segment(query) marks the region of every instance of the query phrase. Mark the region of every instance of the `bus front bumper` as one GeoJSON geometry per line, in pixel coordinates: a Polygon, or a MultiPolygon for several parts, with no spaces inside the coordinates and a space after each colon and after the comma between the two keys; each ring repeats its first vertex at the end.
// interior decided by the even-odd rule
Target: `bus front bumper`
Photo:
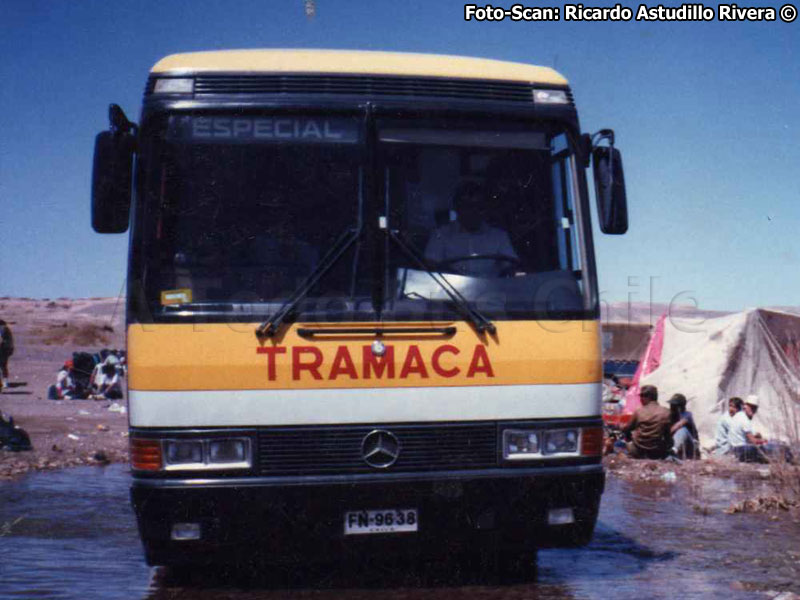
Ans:
{"type": "Polygon", "coordinates": [[[130,491],[148,564],[167,565],[230,562],[250,558],[277,563],[298,562],[323,557],[341,557],[379,547],[381,553],[416,555],[427,551],[450,552],[456,546],[477,548],[491,540],[526,548],[566,547],[586,544],[593,533],[605,480],[601,464],[562,467],[496,469],[467,472],[408,473],[395,475],[277,478],[156,479],[135,477],[130,491]],[[355,511],[387,511],[415,509],[418,530],[391,533],[345,534],[346,515],[355,511]]]}

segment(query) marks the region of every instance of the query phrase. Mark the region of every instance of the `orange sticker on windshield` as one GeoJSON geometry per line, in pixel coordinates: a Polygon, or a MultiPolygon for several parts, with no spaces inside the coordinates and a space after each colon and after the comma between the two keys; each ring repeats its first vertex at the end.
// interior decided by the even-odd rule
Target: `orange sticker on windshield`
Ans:
{"type": "Polygon", "coordinates": [[[161,292],[161,305],[165,306],[170,305],[187,304],[192,302],[192,290],[184,287],[183,289],[167,290],[161,292]]]}

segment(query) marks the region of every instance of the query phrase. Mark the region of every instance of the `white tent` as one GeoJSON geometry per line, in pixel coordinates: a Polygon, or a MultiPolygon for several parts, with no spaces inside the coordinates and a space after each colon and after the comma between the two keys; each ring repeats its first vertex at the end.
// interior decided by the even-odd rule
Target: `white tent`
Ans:
{"type": "Polygon", "coordinates": [[[761,405],[754,420],[754,428],[770,440],[800,441],[800,316],[762,309],[755,309],[716,318],[665,318],[663,340],[657,368],[641,378],[640,385],[650,384],[658,387],[660,404],[665,405],[674,392],[687,396],[689,410],[693,413],[704,447],[712,445],[716,425],[730,397],[757,394],[761,405]]]}

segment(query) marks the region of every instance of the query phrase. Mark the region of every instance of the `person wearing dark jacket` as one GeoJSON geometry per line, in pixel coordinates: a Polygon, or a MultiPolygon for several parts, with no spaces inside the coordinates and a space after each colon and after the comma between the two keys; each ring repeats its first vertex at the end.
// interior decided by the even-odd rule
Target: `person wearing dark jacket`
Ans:
{"type": "Polygon", "coordinates": [[[687,400],[683,394],[677,393],[672,396],[669,401],[670,409],[671,433],[673,440],[673,452],[679,458],[699,458],[699,450],[700,448],[698,432],[691,412],[686,410],[687,400]]]}
{"type": "Polygon", "coordinates": [[[7,387],[9,378],[8,363],[9,358],[14,354],[14,342],[12,333],[10,328],[4,320],[0,319],[0,390],[7,387]]]}
{"type": "Polygon", "coordinates": [[[633,458],[663,459],[667,457],[672,445],[670,430],[670,411],[658,405],[657,400],[658,396],[657,387],[650,385],[646,385],[641,388],[640,397],[642,404],[633,414],[631,421],[623,430],[623,435],[631,440],[628,445],[628,453],[633,458]]]}

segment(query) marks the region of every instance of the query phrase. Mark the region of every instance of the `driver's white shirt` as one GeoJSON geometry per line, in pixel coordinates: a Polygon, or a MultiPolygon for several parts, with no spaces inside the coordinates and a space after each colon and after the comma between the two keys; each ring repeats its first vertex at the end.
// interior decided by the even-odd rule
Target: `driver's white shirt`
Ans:
{"type": "MultiPolygon", "coordinates": [[[[453,259],[458,258],[482,255],[498,255],[518,259],[517,255],[506,232],[482,223],[477,231],[471,232],[462,227],[458,221],[447,224],[437,229],[432,233],[425,250],[425,258],[434,264],[446,262],[453,259]]],[[[457,261],[451,263],[455,270],[467,275],[482,276],[498,275],[503,269],[508,267],[508,263],[502,260],[484,259],[457,261]]]]}

